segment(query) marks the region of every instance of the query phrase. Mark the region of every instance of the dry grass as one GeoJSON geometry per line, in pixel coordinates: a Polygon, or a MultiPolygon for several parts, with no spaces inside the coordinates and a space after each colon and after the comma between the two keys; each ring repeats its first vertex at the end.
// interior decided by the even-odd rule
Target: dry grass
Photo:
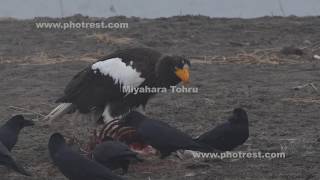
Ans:
{"type": "Polygon", "coordinates": [[[305,98],[284,98],[280,100],[283,101],[287,102],[300,104],[302,103],[307,104],[311,103],[320,104],[320,99],[316,99],[312,97],[309,97],[305,98]]]}
{"type": "Polygon", "coordinates": [[[92,35],[86,37],[91,38],[92,38],[96,39],[97,43],[115,44],[121,45],[125,44],[129,44],[134,41],[133,40],[132,38],[122,37],[116,37],[109,35],[111,34],[105,33],[95,33],[92,35]]]}
{"type": "Polygon", "coordinates": [[[11,17],[0,17],[0,21],[17,21],[18,19],[11,17]]]}
{"type": "Polygon", "coordinates": [[[209,64],[227,64],[231,63],[240,64],[276,64],[274,65],[281,64],[296,64],[304,62],[304,61],[296,59],[298,58],[296,57],[292,58],[291,56],[284,57],[280,55],[279,51],[281,50],[277,48],[273,48],[271,49],[258,49],[251,52],[245,52],[239,53],[235,55],[229,56],[213,56],[191,57],[191,61],[194,63],[209,64]]]}
{"type": "Polygon", "coordinates": [[[41,65],[56,64],[65,62],[78,61],[93,62],[104,55],[102,52],[98,51],[99,52],[96,52],[84,54],[78,57],[72,56],[65,56],[61,55],[49,56],[48,53],[44,52],[39,52],[41,53],[31,56],[26,56],[23,58],[14,58],[16,57],[8,58],[4,58],[0,57],[0,64],[15,63],[15,64],[24,65],[41,65]]]}
{"type": "MultiPolygon", "coordinates": [[[[239,53],[235,55],[225,56],[195,56],[189,57],[192,63],[199,64],[256,64],[271,64],[275,65],[282,64],[297,64],[306,62],[303,57],[297,56],[284,56],[279,53],[280,49],[276,48],[271,49],[258,49],[251,52],[245,52],[239,53]]],[[[45,52],[40,52],[36,55],[32,56],[26,56],[22,59],[18,59],[14,58],[10,59],[6,59],[0,56],[0,64],[7,63],[30,64],[53,64],[66,62],[71,61],[77,61],[94,62],[98,59],[108,54],[108,52],[104,52],[99,50],[91,53],[86,53],[76,57],[72,56],[67,56],[60,55],[50,56],[45,52]]],[[[129,38],[115,38],[105,33],[103,34],[95,34],[87,37],[93,37],[100,43],[109,43],[126,44],[134,41],[129,38]]]]}

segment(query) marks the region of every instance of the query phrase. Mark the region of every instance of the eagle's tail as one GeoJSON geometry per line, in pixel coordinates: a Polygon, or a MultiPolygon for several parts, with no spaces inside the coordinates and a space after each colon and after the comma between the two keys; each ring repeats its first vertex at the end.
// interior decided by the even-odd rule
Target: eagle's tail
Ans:
{"type": "Polygon", "coordinates": [[[74,105],[71,103],[62,103],[60,104],[55,108],[46,116],[45,116],[44,120],[47,120],[49,125],[50,124],[51,124],[53,120],[54,120],[72,111],[73,109],[74,111],[74,105]]]}

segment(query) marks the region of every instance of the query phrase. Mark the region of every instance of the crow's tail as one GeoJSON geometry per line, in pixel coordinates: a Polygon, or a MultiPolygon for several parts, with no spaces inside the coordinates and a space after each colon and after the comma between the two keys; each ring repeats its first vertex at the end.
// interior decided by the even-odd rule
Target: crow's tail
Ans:
{"type": "Polygon", "coordinates": [[[20,173],[26,176],[31,176],[31,173],[27,172],[21,165],[17,163],[12,159],[9,160],[11,161],[7,163],[7,166],[12,169],[19,173],[20,173]]]}

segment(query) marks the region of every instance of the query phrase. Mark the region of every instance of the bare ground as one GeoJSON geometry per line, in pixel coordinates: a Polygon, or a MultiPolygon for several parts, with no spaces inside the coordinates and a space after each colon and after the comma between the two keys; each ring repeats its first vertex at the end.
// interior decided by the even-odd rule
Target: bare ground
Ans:
{"type": "MultiPolygon", "coordinates": [[[[319,53],[320,31],[320,17],[296,18],[267,17],[247,20],[239,19],[219,19],[200,16],[189,16],[154,19],[115,17],[106,19],[75,16],[62,19],[40,18],[29,20],[0,19],[0,114],[2,123],[13,114],[22,112],[9,106],[24,108],[42,114],[46,114],[57,105],[53,102],[62,94],[64,87],[73,75],[97,58],[123,47],[138,46],[151,47],[162,52],[188,56],[192,61],[192,73],[190,86],[199,88],[199,93],[189,94],[159,94],[152,100],[147,108],[147,115],[154,117],[158,117],[182,130],[195,136],[226,120],[233,108],[242,107],[248,111],[250,123],[250,137],[246,143],[237,150],[245,151],[280,152],[282,146],[286,147],[286,159],[258,159],[214,160],[208,161],[192,159],[180,160],[173,156],[165,160],[149,159],[143,164],[133,165],[126,177],[130,179],[149,179],[153,180],[168,179],[176,180],[181,179],[203,180],[226,179],[319,179],[320,145],[320,128],[319,113],[320,100],[319,91],[320,63],[312,56],[319,53]],[[129,29],[121,30],[60,30],[36,29],[34,22],[66,22],[71,21],[84,21],[129,22],[129,29]],[[303,49],[303,56],[281,54],[281,49],[286,46],[293,46],[303,49]],[[314,87],[310,85],[300,88],[293,88],[313,82],[314,87]]],[[[51,133],[58,131],[68,135],[85,133],[88,126],[84,125],[75,129],[65,118],[56,122],[51,129],[43,127],[40,120],[35,127],[23,130],[13,154],[35,176],[27,178],[8,171],[4,168],[0,167],[1,179],[10,180],[34,180],[65,179],[51,164],[47,149],[47,142],[51,133]]]]}

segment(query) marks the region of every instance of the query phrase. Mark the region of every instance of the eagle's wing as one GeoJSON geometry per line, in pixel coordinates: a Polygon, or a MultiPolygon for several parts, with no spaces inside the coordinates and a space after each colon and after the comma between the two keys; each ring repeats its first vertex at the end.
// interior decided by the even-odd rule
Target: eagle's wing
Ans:
{"type": "Polygon", "coordinates": [[[157,61],[161,55],[156,52],[143,49],[134,49],[119,51],[104,58],[94,63],[80,72],[75,76],[73,78],[66,87],[64,96],[56,101],[59,102],[71,103],[76,104],[80,111],[86,112],[87,111],[94,107],[104,106],[107,102],[119,100],[128,94],[122,92],[122,87],[125,86],[133,88],[145,85],[155,80],[155,66],[157,61]]]}

